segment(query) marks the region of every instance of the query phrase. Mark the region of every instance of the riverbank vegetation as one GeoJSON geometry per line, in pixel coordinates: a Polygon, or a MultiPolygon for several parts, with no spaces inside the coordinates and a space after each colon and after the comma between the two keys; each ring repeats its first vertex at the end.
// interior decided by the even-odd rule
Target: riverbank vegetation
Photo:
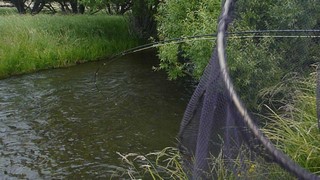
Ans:
{"type": "Polygon", "coordinates": [[[153,15],[155,14],[159,1],[148,0],[126,1],[119,0],[97,1],[86,0],[78,1],[57,0],[51,1],[32,0],[28,1],[16,0],[18,1],[6,1],[5,6],[9,5],[16,8],[0,7],[0,28],[1,32],[0,43],[0,78],[44,69],[69,66],[75,64],[105,58],[138,45],[157,33],[153,15]]]}
{"type": "MultiPolygon", "coordinates": [[[[160,151],[150,153],[145,155],[141,155],[133,153],[130,153],[125,155],[119,154],[124,164],[129,167],[125,169],[119,169],[119,171],[115,172],[113,176],[116,177],[122,177],[126,179],[138,179],[142,178],[155,179],[177,179],[181,180],[188,179],[188,175],[184,169],[182,163],[182,158],[179,153],[178,149],[171,147],[167,147],[160,151]]],[[[242,173],[236,174],[229,170],[227,162],[224,159],[221,152],[217,157],[211,156],[209,162],[212,166],[212,168],[210,171],[211,175],[211,179],[223,180],[228,179],[294,179],[290,174],[282,169],[276,164],[268,162],[265,162],[262,158],[258,157],[253,161],[248,161],[244,162],[248,167],[247,172],[243,172],[242,168],[242,173]]],[[[240,159],[237,159],[233,162],[236,164],[240,164],[240,159]]],[[[241,169],[237,169],[237,171],[241,172],[241,169]]]]}
{"type": "Polygon", "coordinates": [[[0,40],[0,78],[12,75],[36,71],[36,70],[68,66],[89,61],[105,58],[124,50],[138,45],[139,39],[129,29],[128,19],[122,16],[90,15],[82,15],[72,16],[39,14],[35,16],[25,15],[9,15],[1,17],[0,22],[0,29],[1,33],[0,40]]]}

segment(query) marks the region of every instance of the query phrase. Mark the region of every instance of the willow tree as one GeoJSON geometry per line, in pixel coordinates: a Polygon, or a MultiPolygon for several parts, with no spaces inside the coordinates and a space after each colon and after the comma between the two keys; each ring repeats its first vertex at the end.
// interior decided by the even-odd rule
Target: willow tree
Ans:
{"type": "MultiPolygon", "coordinates": [[[[175,38],[190,36],[194,36],[214,33],[217,27],[217,22],[221,7],[221,3],[220,0],[215,0],[211,1],[203,0],[196,1],[190,0],[174,0],[176,1],[169,0],[164,3],[161,3],[158,9],[157,22],[158,27],[157,27],[159,39],[164,40],[175,38]]],[[[196,79],[200,77],[210,57],[214,45],[214,41],[190,41],[179,44],[173,44],[160,47],[159,50],[160,64],[159,69],[163,69],[167,71],[169,78],[174,79],[181,76],[184,76],[186,72],[193,75],[196,79]]]]}
{"type": "MultiPolygon", "coordinates": [[[[318,40],[310,38],[287,38],[263,37],[259,38],[255,37],[257,33],[252,37],[240,38],[240,34],[235,38],[228,38],[228,59],[229,69],[235,83],[237,89],[244,100],[250,107],[256,107],[260,100],[259,95],[261,90],[272,86],[279,82],[285,75],[291,72],[296,72],[303,73],[307,72],[311,64],[320,61],[319,46],[318,40]]],[[[283,1],[271,0],[259,1],[261,0],[239,0],[237,3],[237,8],[234,15],[234,20],[229,29],[232,32],[237,33],[249,30],[251,31],[291,29],[318,29],[320,22],[320,1],[305,1],[287,0],[283,1]]],[[[195,36],[215,33],[221,7],[221,0],[208,1],[202,0],[197,1],[187,0],[169,0],[161,4],[158,10],[157,22],[158,24],[158,35],[161,40],[190,36],[195,36]]],[[[202,74],[205,67],[211,55],[213,47],[215,46],[215,39],[203,41],[205,40],[190,41],[178,44],[171,44],[159,48],[160,64],[158,68],[166,71],[171,79],[191,74],[194,79],[198,79],[202,74]]],[[[280,34],[283,35],[293,35],[291,34],[280,34]]]]}
{"type": "Polygon", "coordinates": [[[27,11],[31,13],[32,14],[37,14],[42,11],[43,8],[53,2],[58,3],[61,5],[61,10],[65,12],[67,8],[68,9],[71,10],[69,11],[76,14],[79,13],[84,13],[85,8],[83,4],[79,3],[78,4],[78,0],[31,0],[32,3],[26,0],[10,0],[11,3],[16,7],[19,14],[23,14],[27,13],[27,11]],[[69,9],[69,5],[72,8],[70,9],[69,9]],[[27,7],[27,1],[29,5],[27,7]]]}

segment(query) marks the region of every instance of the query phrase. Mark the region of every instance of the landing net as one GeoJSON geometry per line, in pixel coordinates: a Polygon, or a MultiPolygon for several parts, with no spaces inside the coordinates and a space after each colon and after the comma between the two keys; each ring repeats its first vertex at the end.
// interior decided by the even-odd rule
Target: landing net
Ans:
{"type": "MultiPolygon", "coordinates": [[[[228,61],[234,61],[240,56],[247,56],[248,61],[243,63],[252,63],[259,58],[273,58],[278,61],[278,53],[283,57],[287,57],[287,61],[278,62],[280,67],[286,67],[286,62],[290,67],[289,71],[294,71],[298,69],[303,71],[312,64],[316,64],[320,60],[314,57],[319,52],[312,48],[319,44],[319,40],[311,37],[320,34],[316,30],[312,31],[312,36],[306,31],[299,32],[289,28],[311,29],[320,27],[320,21],[313,24],[298,24],[305,22],[300,20],[293,21],[294,25],[288,25],[279,24],[282,28],[287,30],[276,30],[277,33],[284,33],[278,36],[274,35],[271,40],[265,40],[266,36],[262,37],[262,33],[258,34],[249,40],[240,40],[238,44],[228,40],[228,35],[237,28],[237,24],[241,19],[241,13],[248,10],[251,7],[243,8],[247,1],[242,1],[226,0],[220,17],[219,22],[216,47],[200,81],[188,105],[181,123],[180,130],[178,137],[179,141],[179,148],[183,158],[185,170],[189,175],[190,179],[213,179],[218,178],[222,175],[214,170],[216,163],[212,163],[212,159],[222,154],[222,158],[224,166],[224,172],[231,173],[238,179],[254,179],[250,173],[255,168],[256,162],[268,164],[278,164],[288,172],[300,179],[320,179],[319,175],[320,169],[315,169],[313,173],[301,167],[298,163],[294,161],[285,153],[280,150],[274,145],[275,141],[271,141],[261,130],[260,126],[267,124],[269,120],[261,120],[262,118],[254,113],[254,108],[247,109],[245,104],[251,102],[252,97],[242,97],[246,101],[243,102],[237,92],[251,91],[237,79],[242,73],[239,69],[239,73],[229,74],[227,63],[227,57],[231,57],[228,61]],[[255,56],[255,54],[248,54],[247,50],[253,46],[268,51],[266,55],[260,50],[261,56],[255,56]],[[231,46],[239,46],[238,50],[239,54],[229,54],[227,43],[231,46]],[[274,46],[282,46],[282,51],[286,50],[288,52],[281,52],[274,46]],[[296,38],[284,38],[284,34],[296,38]],[[236,86],[232,83],[235,81],[239,83],[236,86]],[[266,45],[269,48],[263,49],[266,45]],[[296,62],[296,66],[291,64],[296,62]],[[305,39],[301,37],[310,37],[305,39]]],[[[261,31],[273,25],[272,23],[282,23],[281,18],[286,19],[279,14],[278,20],[276,16],[271,20],[259,21],[260,27],[257,24],[257,29],[261,31]]],[[[319,101],[320,95],[320,77],[318,68],[317,82],[317,90],[313,93],[317,95],[317,112],[318,124],[320,128],[320,105],[319,101]]],[[[260,64],[270,68],[260,72],[263,78],[270,78],[271,73],[273,66],[269,64],[260,64]]],[[[274,106],[278,108],[283,107],[279,101],[274,106]]],[[[273,177],[268,177],[269,172],[260,171],[267,174],[263,177],[266,179],[273,177]]],[[[303,9],[306,12],[310,11],[310,6],[303,9]]],[[[256,86],[260,85],[259,78],[257,78],[256,86]]],[[[280,96],[279,93],[270,93],[276,96],[280,96]]],[[[281,176],[272,178],[281,179],[281,176]]],[[[250,2],[246,4],[250,7],[250,2]]],[[[265,14],[261,14],[262,19],[265,14]]],[[[252,96],[257,96],[257,94],[252,94],[252,96]]],[[[313,151],[319,151],[319,148],[313,151]]]]}

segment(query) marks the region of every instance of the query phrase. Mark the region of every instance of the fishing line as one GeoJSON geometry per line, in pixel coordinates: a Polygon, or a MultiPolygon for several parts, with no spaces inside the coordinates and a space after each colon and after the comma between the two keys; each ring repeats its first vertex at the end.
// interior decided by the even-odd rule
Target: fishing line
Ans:
{"type": "MultiPolygon", "coordinates": [[[[103,67],[112,63],[121,57],[146,50],[163,46],[173,44],[185,43],[195,41],[212,40],[216,40],[217,32],[213,34],[209,34],[190,36],[176,38],[160,41],[149,43],[139,46],[125,50],[110,57],[101,65],[97,69],[94,74],[94,83],[97,90],[101,93],[97,83],[98,75],[100,71],[103,67]]],[[[320,33],[319,29],[291,29],[277,30],[273,30],[253,30],[233,32],[227,32],[226,35],[230,39],[254,38],[311,38],[319,38],[320,34],[318,36],[310,33],[320,33]],[[277,35],[277,33],[295,33],[293,34],[302,33],[307,33],[311,35],[277,35]]],[[[188,74],[190,73],[185,73],[188,74]]]]}

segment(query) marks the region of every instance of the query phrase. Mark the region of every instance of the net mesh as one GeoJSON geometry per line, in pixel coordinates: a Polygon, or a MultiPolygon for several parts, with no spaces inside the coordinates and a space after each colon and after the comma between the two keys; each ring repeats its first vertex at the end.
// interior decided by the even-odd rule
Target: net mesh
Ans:
{"type": "MultiPolygon", "coordinates": [[[[214,177],[219,177],[221,174],[212,171],[214,164],[210,163],[210,157],[218,157],[222,152],[222,158],[225,163],[226,171],[232,172],[236,178],[250,179],[250,171],[252,167],[252,163],[246,163],[259,160],[265,163],[276,163],[289,172],[300,179],[320,179],[317,175],[310,172],[301,167],[284,153],[276,148],[273,144],[260,130],[257,124],[261,124],[261,120],[251,112],[256,110],[248,111],[243,104],[249,104],[255,101],[255,98],[243,96],[244,103],[240,101],[240,99],[236,92],[248,91],[255,93],[254,89],[247,88],[252,84],[242,87],[241,80],[234,87],[227,70],[226,62],[226,53],[231,61],[241,56],[247,59],[247,63],[256,61],[256,58],[273,58],[274,61],[280,59],[275,54],[280,54],[288,60],[284,61],[279,61],[279,66],[284,67],[288,64],[295,62],[295,65],[289,66],[288,72],[298,69],[304,71],[306,66],[318,62],[318,59],[314,57],[317,52],[310,45],[318,43],[318,40],[311,37],[320,33],[317,31],[294,31],[290,30],[282,31],[268,31],[267,35],[263,34],[261,30],[276,26],[283,29],[298,28],[317,28],[320,23],[303,23],[305,19],[293,21],[293,24],[287,23],[281,24],[281,18],[287,17],[272,17],[269,22],[268,19],[262,20],[266,9],[257,9],[261,11],[261,19],[256,18],[256,28],[260,33],[254,33],[254,37],[247,39],[228,40],[229,47],[233,46],[233,53],[229,57],[229,52],[226,45],[226,37],[228,25],[231,24],[230,31],[237,29],[238,24],[241,19],[244,12],[251,8],[249,2],[245,1],[240,1],[236,3],[232,0],[226,0],[219,21],[217,40],[217,46],[214,50],[212,56],[196,89],[188,104],[180,127],[180,131],[178,136],[179,142],[179,148],[182,155],[185,170],[191,179],[206,179],[214,177]],[[262,49],[256,57],[257,51],[250,53],[251,47],[258,49],[262,49]],[[276,48],[271,47],[284,47],[280,50],[287,49],[287,52],[281,52],[276,48]],[[265,39],[271,33],[272,38],[265,39]],[[286,36],[290,36],[290,38],[284,38],[284,32],[286,36]],[[265,49],[269,51],[261,51],[265,49]]],[[[259,64],[271,69],[261,70],[262,76],[252,77],[253,84],[264,86],[270,85],[259,82],[261,78],[268,78],[268,71],[272,71],[272,67],[267,64],[259,64]]],[[[318,124],[320,128],[320,107],[319,100],[320,94],[319,69],[318,67],[317,84],[317,107],[318,124]]],[[[319,13],[315,10],[310,12],[310,6],[305,6],[301,3],[302,9],[299,17],[304,13],[308,15],[303,18],[319,13]]],[[[237,76],[241,76],[241,71],[236,74],[232,74],[233,80],[237,82],[237,76]]],[[[279,12],[282,8],[275,6],[271,8],[279,8],[279,12]]],[[[274,106],[281,106],[277,104],[274,106]]]]}
{"type": "Polygon", "coordinates": [[[318,126],[319,130],[320,128],[320,67],[318,67],[317,70],[317,98],[316,96],[317,102],[316,102],[317,104],[317,110],[318,126]]]}

